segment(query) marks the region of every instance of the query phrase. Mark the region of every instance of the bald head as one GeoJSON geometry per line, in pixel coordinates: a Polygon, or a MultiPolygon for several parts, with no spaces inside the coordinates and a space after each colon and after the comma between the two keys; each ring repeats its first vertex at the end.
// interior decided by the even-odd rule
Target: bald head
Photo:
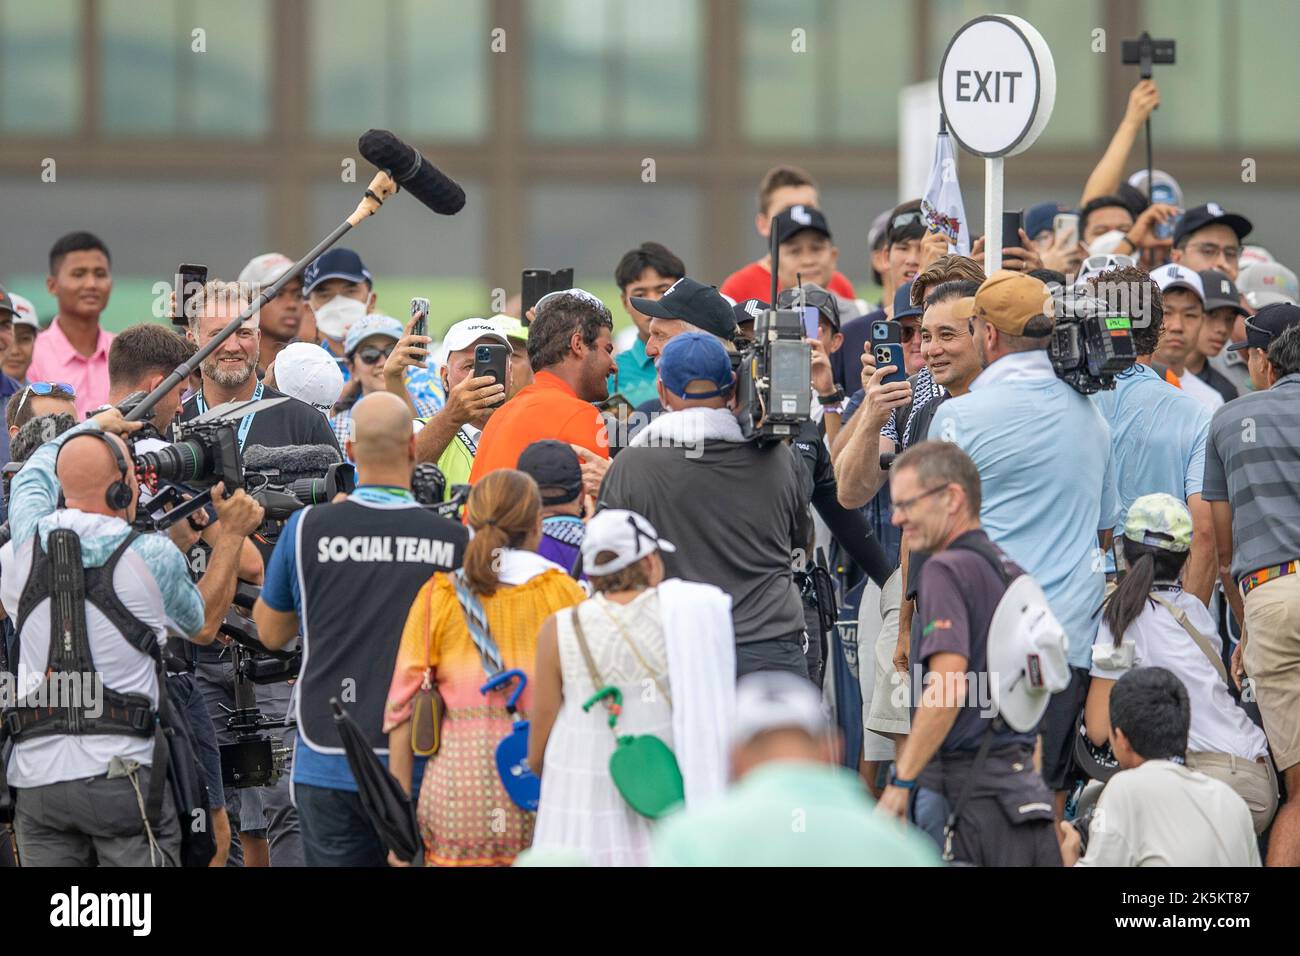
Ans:
{"type": "MultiPolygon", "coordinates": [[[[110,515],[121,515],[108,506],[106,496],[107,488],[122,477],[112,453],[103,440],[85,435],[78,435],[68,440],[60,450],[57,463],[57,474],[68,507],[90,513],[110,515]]],[[[130,455],[125,442],[117,435],[104,435],[107,439],[118,447],[123,457],[128,463],[128,483],[135,489],[134,471],[129,467],[130,455]]]]}
{"type": "Polygon", "coordinates": [[[403,468],[409,473],[411,466],[411,451],[413,434],[411,413],[407,405],[397,396],[387,392],[374,392],[357,402],[352,411],[351,455],[360,470],[403,468]]]}

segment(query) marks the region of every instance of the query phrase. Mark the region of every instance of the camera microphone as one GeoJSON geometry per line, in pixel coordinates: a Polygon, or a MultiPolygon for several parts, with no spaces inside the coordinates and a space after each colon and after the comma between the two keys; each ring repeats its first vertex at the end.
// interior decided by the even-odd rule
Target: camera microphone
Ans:
{"type": "Polygon", "coordinates": [[[363,158],[379,169],[386,170],[399,185],[407,190],[412,196],[434,212],[444,215],[454,215],[463,208],[466,198],[462,187],[434,166],[417,150],[388,130],[370,129],[358,139],[358,149],[363,158]]]}
{"type": "Polygon", "coordinates": [[[319,477],[325,473],[329,467],[342,461],[340,454],[331,445],[316,444],[312,445],[289,445],[276,447],[250,444],[243,452],[245,470],[255,472],[277,472],[282,481],[288,482],[301,478],[319,477]]]}

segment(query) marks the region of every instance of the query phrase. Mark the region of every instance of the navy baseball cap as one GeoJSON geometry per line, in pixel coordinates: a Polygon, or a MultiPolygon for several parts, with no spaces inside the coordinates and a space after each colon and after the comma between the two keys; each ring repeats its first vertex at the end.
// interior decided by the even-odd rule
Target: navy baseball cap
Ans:
{"type": "Polygon", "coordinates": [[[827,221],[823,213],[815,207],[798,204],[783,210],[773,218],[771,227],[775,232],[778,244],[786,242],[802,231],[811,230],[820,233],[830,240],[831,234],[827,221]]]}
{"type": "Polygon", "coordinates": [[[339,278],[357,283],[364,282],[372,285],[372,277],[357,253],[347,248],[337,248],[328,251],[313,261],[304,272],[304,295],[308,294],[320,283],[328,279],[339,278]]]}
{"type": "Polygon", "coordinates": [[[920,317],[924,310],[922,306],[911,304],[911,290],[914,282],[910,281],[899,288],[895,295],[893,320],[897,321],[909,317],[920,317]]]}
{"type": "Polygon", "coordinates": [[[1204,308],[1207,312],[1223,308],[1232,308],[1237,314],[1248,315],[1249,311],[1240,304],[1240,294],[1235,284],[1229,276],[1218,269],[1210,269],[1199,272],[1204,290],[1204,308]]]}
{"type": "Polygon", "coordinates": [[[1228,226],[1236,235],[1240,242],[1254,229],[1252,223],[1241,215],[1225,212],[1217,202],[1210,202],[1187,210],[1180,219],[1175,229],[1173,240],[1175,246],[1179,245],[1185,237],[1210,225],[1219,224],[1228,226]]]}
{"type": "Polygon", "coordinates": [[[1041,232],[1051,230],[1056,215],[1070,211],[1068,207],[1052,200],[1034,205],[1025,210],[1023,217],[1023,229],[1032,241],[1041,232]]]}
{"type": "Polygon", "coordinates": [[[771,309],[771,305],[765,301],[755,298],[751,298],[738,303],[732,307],[733,315],[737,326],[747,322],[754,323],[762,313],[771,309]]]}
{"type": "Polygon", "coordinates": [[[733,338],[736,328],[736,320],[730,304],[714,287],[706,285],[688,277],[680,278],[658,301],[634,297],[630,299],[632,306],[640,313],[649,317],[680,320],[729,341],[733,338]]]}
{"type": "Polygon", "coordinates": [[[583,484],[580,463],[577,455],[567,443],[556,440],[540,440],[527,446],[518,458],[517,469],[533,477],[539,487],[557,489],[559,493],[542,497],[543,505],[564,504],[575,500],[582,494],[583,484]]]}
{"type": "Polygon", "coordinates": [[[1291,327],[1300,324],[1300,306],[1283,301],[1265,306],[1253,316],[1245,319],[1245,324],[1247,339],[1243,342],[1236,342],[1227,346],[1228,350],[1237,351],[1249,348],[1267,349],[1275,338],[1291,327]]]}
{"type": "Polygon", "coordinates": [[[657,368],[659,379],[668,391],[684,399],[703,399],[728,394],[734,383],[734,376],[727,351],[715,337],[702,333],[687,333],[673,337],[667,342],[658,359],[657,368]],[[691,382],[701,380],[713,383],[716,387],[713,391],[688,393],[686,389],[691,382]]]}

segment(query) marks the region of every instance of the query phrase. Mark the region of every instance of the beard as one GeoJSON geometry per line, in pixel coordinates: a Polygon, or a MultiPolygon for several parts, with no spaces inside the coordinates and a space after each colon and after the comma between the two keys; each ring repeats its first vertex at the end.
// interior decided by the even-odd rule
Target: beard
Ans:
{"type": "Polygon", "coordinates": [[[251,359],[241,367],[235,367],[224,365],[220,359],[209,359],[202,364],[203,375],[222,387],[229,388],[237,387],[246,383],[256,368],[256,359],[251,359]]]}

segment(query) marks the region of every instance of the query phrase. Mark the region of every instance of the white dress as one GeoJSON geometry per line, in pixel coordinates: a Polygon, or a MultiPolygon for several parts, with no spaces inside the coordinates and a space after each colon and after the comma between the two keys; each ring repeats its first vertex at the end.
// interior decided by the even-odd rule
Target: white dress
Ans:
{"type": "MultiPolygon", "coordinates": [[[[615,746],[615,734],[608,725],[609,711],[600,703],[584,714],[581,706],[596,692],[566,609],[557,614],[557,633],[563,683],[563,702],[545,750],[540,800],[532,848],[575,854],[596,867],[649,865],[652,822],[633,811],[618,792],[607,768],[615,746]]],[[[616,728],[617,735],[653,734],[673,748],[672,710],[653,677],[672,695],[667,673],[667,654],[659,613],[658,594],[650,589],[625,606],[598,595],[577,607],[584,634],[603,684],[620,688],[624,704],[616,728]],[[641,665],[613,622],[618,621],[653,674],[641,665]]]]}

